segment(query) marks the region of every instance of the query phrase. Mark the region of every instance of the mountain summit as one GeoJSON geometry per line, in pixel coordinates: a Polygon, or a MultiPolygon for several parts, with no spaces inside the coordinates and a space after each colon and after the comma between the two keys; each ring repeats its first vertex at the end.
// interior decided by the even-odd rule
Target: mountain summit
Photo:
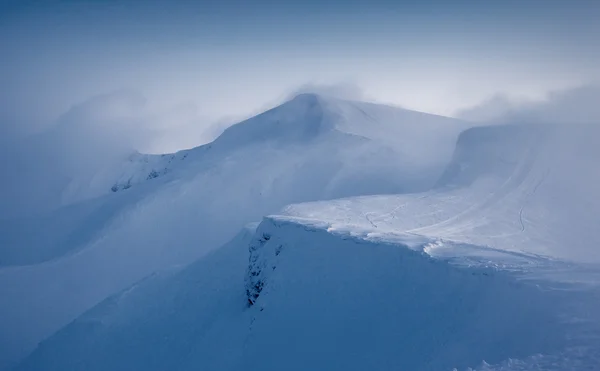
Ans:
{"type": "Polygon", "coordinates": [[[334,133],[351,135],[393,144],[407,145],[417,139],[438,138],[444,134],[456,135],[456,129],[464,129],[468,126],[463,121],[379,104],[346,100],[309,93],[302,93],[281,105],[233,126],[227,129],[213,144],[235,146],[258,141],[278,141],[285,143],[307,141],[334,133]],[[433,130],[437,135],[430,135],[433,130]]]}
{"type": "Polygon", "coordinates": [[[333,122],[329,118],[324,106],[325,102],[323,98],[315,94],[300,94],[293,99],[263,113],[228,128],[215,140],[214,144],[233,147],[259,141],[266,141],[279,140],[284,142],[308,140],[313,139],[321,133],[325,133],[333,129],[333,122]]]}

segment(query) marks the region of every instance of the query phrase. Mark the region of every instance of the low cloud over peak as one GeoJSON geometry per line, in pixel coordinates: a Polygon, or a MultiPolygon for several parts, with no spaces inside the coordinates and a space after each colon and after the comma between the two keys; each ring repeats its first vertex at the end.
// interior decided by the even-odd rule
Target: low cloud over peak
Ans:
{"type": "Polygon", "coordinates": [[[502,94],[498,94],[476,106],[459,112],[458,116],[466,120],[490,123],[537,123],[560,124],[600,124],[600,84],[590,84],[548,93],[545,99],[540,101],[518,100],[502,94]]]}
{"type": "Polygon", "coordinates": [[[291,92],[287,97],[289,99],[301,94],[314,94],[349,100],[354,100],[358,101],[367,99],[364,90],[357,84],[350,82],[340,82],[329,84],[319,83],[306,83],[291,92]]]}

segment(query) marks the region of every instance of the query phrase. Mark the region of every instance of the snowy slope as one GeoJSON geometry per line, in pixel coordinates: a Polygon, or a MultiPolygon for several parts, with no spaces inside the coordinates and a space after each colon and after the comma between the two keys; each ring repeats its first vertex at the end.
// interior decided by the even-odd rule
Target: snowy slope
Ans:
{"type": "Polygon", "coordinates": [[[444,170],[457,137],[465,125],[460,121],[383,106],[338,100],[312,95],[301,95],[281,106],[229,128],[211,144],[165,156],[135,155],[119,165],[71,181],[70,186],[63,191],[64,207],[40,216],[0,221],[1,240],[0,263],[0,296],[7,305],[0,305],[0,359],[15,359],[31,350],[37,342],[51,334],[103,299],[156,271],[190,263],[227,241],[244,225],[291,203],[379,193],[394,193],[428,189],[444,170]]]}
{"type": "Polygon", "coordinates": [[[325,199],[359,194],[394,193],[428,189],[446,166],[457,136],[467,125],[456,120],[374,104],[345,101],[308,94],[303,94],[283,105],[229,128],[213,143],[173,154],[157,155],[133,154],[117,164],[99,170],[92,175],[71,180],[62,191],[64,207],[38,215],[0,220],[0,266],[31,264],[57,258],[65,253],[82,246],[117,215],[148,195],[176,185],[170,183],[200,183],[202,190],[197,196],[202,197],[211,193],[210,202],[216,201],[211,194],[228,192],[228,200],[260,197],[281,206],[290,201],[280,202],[275,199],[280,196],[298,200],[325,199]],[[221,186],[222,177],[244,178],[258,172],[255,187],[239,187],[225,179],[226,187],[221,186]],[[82,229],[90,229],[89,233],[82,233],[82,229]]]}
{"type": "Polygon", "coordinates": [[[432,258],[416,248],[418,240],[405,244],[396,240],[375,240],[327,230],[317,223],[302,223],[276,218],[265,218],[252,237],[247,229],[232,241],[181,272],[147,279],[100,304],[41,344],[16,370],[282,370],[326,369],[330,370],[399,369],[422,370],[466,370],[468,366],[488,369],[486,365],[520,365],[525,369],[561,370],[578,364],[589,365],[598,360],[598,319],[590,309],[600,304],[597,291],[557,290],[546,282],[533,283],[518,280],[508,272],[482,267],[455,266],[432,258]],[[250,308],[243,288],[254,280],[262,281],[262,291],[250,308]]]}
{"type": "Polygon", "coordinates": [[[595,143],[599,128],[592,126],[567,127],[535,126],[502,126],[470,129],[460,134],[453,159],[434,189],[424,193],[359,197],[288,206],[281,215],[266,217],[249,240],[248,232],[178,274],[140,283],[102,303],[41,344],[18,369],[127,370],[193,369],[220,370],[392,369],[443,370],[475,368],[482,370],[534,370],[594,369],[600,360],[600,269],[597,259],[598,240],[594,229],[599,209],[595,194],[600,178],[592,165],[599,159],[595,143]]]}
{"type": "Polygon", "coordinates": [[[300,94],[289,102],[228,128],[212,143],[192,149],[164,155],[150,155],[134,154],[125,160],[102,169],[90,179],[73,180],[63,195],[63,201],[67,203],[129,188],[136,184],[175,172],[180,175],[190,168],[206,167],[209,158],[211,163],[232,152],[257,145],[278,149],[282,147],[304,145],[315,142],[335,144],[350,143],[361,148],[355,149],[357,160],[364,162],[363,170],[375,168],[373,173],[388,165],[405,176],[403,186],[411,190],[426,188],[436,178],[454,149],[454,140],[460,130],[467,128],[468,124],[454,119],[387,106],[361,102],[348,101],[311,94],[300,94]],[[401,161],[391,164],[392,156],[401,161]]]}
{"type": "Polygon", "coordinates": [[[290,206],[284,214],[303,219],[314,219],[331,224],[332,229],[354,226],[377,233],[401,233],[510,251],[534,254],[585,262],[600,262],[600,238],[595,230],[600,212],[600,199],[596,195],[600,185],[600,169],[597,165],[600,155],[596,144],[600,134],[600,126],[579,126],[519,125],[472,128],[461,134],[453,160],[433,190],[421,194],[366,197],[290,206]]]}

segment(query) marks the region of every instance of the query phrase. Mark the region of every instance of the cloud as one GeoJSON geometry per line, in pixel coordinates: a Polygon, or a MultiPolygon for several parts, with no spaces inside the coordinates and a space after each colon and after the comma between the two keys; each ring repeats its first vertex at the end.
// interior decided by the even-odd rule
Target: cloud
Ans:
{"type": "Polygon", "coordinates": [[[0,155],[7,160],[0,163],[0,172],[8,175],[0,186],[0,202],[1,214],[20,212],[27,214],[54,207],[60,202],[62,190],[74,179],[93,179],[94,175],[105,168],[119,164],[135,151],[150,153],[160,153],[171,152],[200,145],[214,139],[215,127],[213,121],[204,118],[194,104],[184,103],[163,111],[153,112],[148,100],[141,93],[131,90],[119,90],[92,97],[72,106],[42,132],[26,135],[18,130],[11,120],[0,120],[0,155]]]}
{"type": "Polygon", "coordinates": [[[302,85],[290,93],[287,98],[290,99],[302,93],[311,93],[349,100],[365,100],[365,94],[363,89],[357,84],[349,82],[339,82],[331,84],[309,83],[302,85]]]}
{"type": "Polygon", "coordinates": [[[505,94],[498,93],[486,100],[476,106],[465,109],[458,112],[457,116],[462,119],[470,121],[483,122],[493,121],[503,116],[508,115],[522,104],[505,94]]]}
{"type": "Polygon", "coordinates": [[[73,106],[65,113],[46,131],[32,138],[30,144],[37,149],[54,160],[56,168],[60,166],[61,170],[68,174],[95,169],[110,161],[134,151],[138,145],[147,140],[148,132],[141,119],[146,105],[146,101],[142,94],[134,91],[122,90],[93,97],[73,106]]]}
{"type": "Polygon", "coordinates": [[[60,145],[60,151],[70,156],[75,154],[79,157],[86,154],[90,158],[87,164],[96,156],[106,159],[110,157],[127,155],[134,151],[149,153],[166,153],[201,145],[212,139],[212,130],[216,120],[203,116],[195,102],[182,102],[166,109],[155,110],[152,104],[140,92],[132,90],[119,90],[93,97],[73,106],[65,113],[59,117],[51,127],[39,136],[38,141],[60,145]],[[208,129],[212,129],[208,136],[204,134],[208,129]]]}
{"type": "Polygon", "coordinates": [[[559,124],[600,124],[600,85],[585,85],[574,88],[550,92],[544,100],[538,101],[517,100],[506,95],[498,94],[476,106],[462,111],[457,116],[467,120],[491,123],[536,123],[559,124]]]}
{"type": "Polygon", "coordinates": [[[580,124],[600,124],[600,85],[588,85],[573,89],[551,93],[545,103],[535,105],[527,111],[531,118],[540,118],[549,122],[580,124]]]}

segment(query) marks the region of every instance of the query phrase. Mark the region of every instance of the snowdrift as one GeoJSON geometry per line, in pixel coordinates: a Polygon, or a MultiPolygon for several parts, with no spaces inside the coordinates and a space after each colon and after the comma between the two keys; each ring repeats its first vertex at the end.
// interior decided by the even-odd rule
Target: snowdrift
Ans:
{"type": "Polygon", "coordinates": [[[528,125],[505,125],[468,129],[460,135],[452,162],[431,191],[417,194],[350,198],[340,200],[293,205],[284,210],[286,215],[330,223],[332,228],[344,228],[352,226],[380,233],[405,233],[429,238],[496,249],[590,263],[600,263],[600,238],[595,229],[600,213],[600,198],[595,196],[600,188],[600,169],[597,165],[600,155],[596,142],[600,135],[600,126],[528,125]]]}
{"type": "Polygon", "coordinates": [[[430,257],[422,251],[394,242],[373,241],[328,232],[319,225],[298,223],[276,218],[265,218],[253,236],[246,231],[228,244],[179,273],[164,277],[152,277],[107,300],[45,341],[16,370],[193,370],[301,370],[314,369],[365,370],[413,369],[423,370],[458,369],[515,358],[524,358],[533,354],[555,352],[564,348],[568,327],[558,317],[557,295],[499,271],[482,268],[457,267],[430,257]],[[262,281],[262,290],[249,308],[243,282],[249,289],[262,281]]]}

